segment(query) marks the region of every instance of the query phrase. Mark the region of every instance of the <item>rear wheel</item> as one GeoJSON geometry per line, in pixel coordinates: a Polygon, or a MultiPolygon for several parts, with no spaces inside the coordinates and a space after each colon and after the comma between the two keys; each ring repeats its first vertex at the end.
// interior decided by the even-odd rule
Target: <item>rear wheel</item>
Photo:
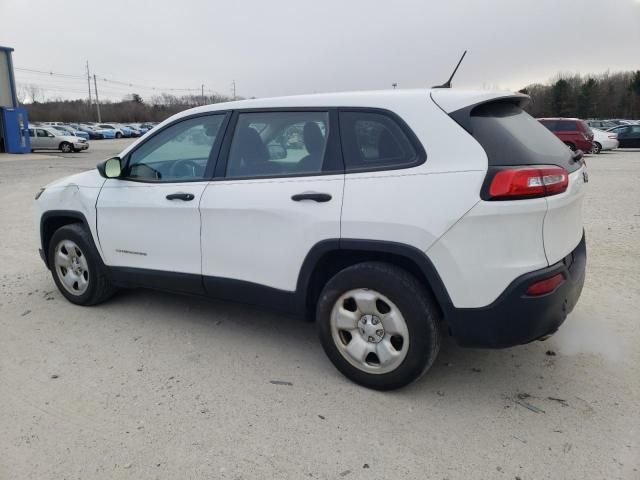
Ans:
{"type": "Polygon", "coordinates": [[[577,149],[576,145],[570,142],[564,142],[568,147],[570,150],[575,152],[577,149]]]}
{"type": "Polygon", "coordinates": [[[601,144],[597,142],[593,142],[592,145],[591,152],[589,152],[593,154],[597,154],[601,153],[602,148],[601,144]]]}
{"type": "Polygon", "coordinates": [[[60,227],[53,235],[49,244],[48,259],[54,281],[60,291],[70,302],[80,305],[93,305],[103,302],[112,296],[115,290],[107,278],[105,269],[94,246],[90,233],[82,226],[77,223],[60,227]]]}
{"type": "Polygon", "coordinates": [[[72,145],[68,142],[62,142],[59,147],[60,150],[64,153],[69,153],[73,151],[73,149],[72,145]]]}
{"type": "Polygon", "coordinates": [[[429,294],[415,278],[405,271],[393,265],[379,262],[367,262],[346,268],[334,276],[323,289],[317,305],[317,318],[320,337],[324,350],[339,371],[355,382],[370,388],[381,390],[389,390],[402,387],[417,379],[429,369],[438,354],[441,338],[437,309],[429,294]]]}

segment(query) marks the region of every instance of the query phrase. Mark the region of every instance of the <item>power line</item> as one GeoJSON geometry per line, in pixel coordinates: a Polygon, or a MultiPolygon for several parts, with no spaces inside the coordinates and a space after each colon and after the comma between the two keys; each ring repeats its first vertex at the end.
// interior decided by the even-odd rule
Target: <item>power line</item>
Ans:
{"type": "Polygon", "coordinates": [[[45,71],[34,69],[24,68],[18,67],[14,67],[14,70],[27,72],[37,74],[41,74],[50,76],[54,76],[71,78],[75,78],[84,79],[84,77],[80,75],[65,74],[61,73],[57,73],[50,71],[45,71]]]}
{"type": "MultiPolygon", "coordinates": [[[[202,88],[190,88],[168,87],[164,87],[140,84],[135,82],[114,79],[106,77],[102,75],[95,74],[98,81],[121,86],[132,88],[151,90],[162,92],[172,91],[181,92],[200,92],[202,88]]],[[[16,71],[39,75],[44,75],[52,77],[75,79],[83,80],[87,77],[83,75],[78,75],[48,71],[38,69],[22,67],[13,67],[16,71]]],[[[211,93],[217,93],[211,90],[205,90],[211,93]]]]}

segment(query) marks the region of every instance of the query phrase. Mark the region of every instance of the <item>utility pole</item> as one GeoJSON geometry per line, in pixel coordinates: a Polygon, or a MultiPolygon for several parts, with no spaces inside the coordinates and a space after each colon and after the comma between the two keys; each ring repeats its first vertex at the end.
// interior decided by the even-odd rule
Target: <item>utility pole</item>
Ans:
{"type": "Polygon", "coordinates": [[[236,98],[236,83],[234,79],[232,83],[233,87],[233,100],[237,99],[236,98]]]}
{"type": "Polygon", "coordinates": [[[88,59],[86,63],[87,77],[88,82],[89,102],[89,106],[90,108],[92,104],[91,87],[91,82],[89,68],[88,59]]]}
{"type": "Polygon", "coordinates": [[[93,77],[94,81],[94,88],[96,100],[96,104],[98,121],[100,124],[101,120],[101,117],[98,94],[97,83],[96,75],[94,73],[93,77]]]}
{"type": "Polygon", "coordinates": [[[201,92],[202,104],[206,103],[205,102],[204,95],[204,84],[202,84],[201,87],[201,92]]]}

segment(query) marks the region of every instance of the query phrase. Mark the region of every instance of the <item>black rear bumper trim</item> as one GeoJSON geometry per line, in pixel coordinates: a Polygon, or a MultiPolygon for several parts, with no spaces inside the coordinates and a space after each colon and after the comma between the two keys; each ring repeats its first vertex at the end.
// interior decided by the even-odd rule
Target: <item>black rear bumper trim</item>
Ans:
{"type": "Polygon", "coordinates": [[[483,348],[503,348],[528,343],[555,332],[573,309],[579,298],[584,284],[586,265],[586,240],[583,232],[582,239],[576,248],[561,261],[549,267],[522,275],[512,282],[496,301],[487,307],[468,309],[453,308],[447,315],[447,320],[453,336],[461,346],[483,348]],[[538,296],[528,296],[525,291],[531,283],[562,272],[566,280],[550,293],[538,296]]]}

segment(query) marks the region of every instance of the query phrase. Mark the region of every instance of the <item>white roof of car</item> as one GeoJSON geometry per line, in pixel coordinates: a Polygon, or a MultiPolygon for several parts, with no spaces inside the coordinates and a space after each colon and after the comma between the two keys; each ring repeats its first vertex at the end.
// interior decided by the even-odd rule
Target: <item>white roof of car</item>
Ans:
{"type": "Polygon", "coordinates": [[[172,118],[197,113],[233,109],[293,107],[331,107],[335,106],[354,107],[382,107],[389,106],[409,100],[420,101],[427,100],[431,94],[434,99],[445,111],[450,112],[462,107],[505,96],[527,96],[507,91],[436,89],[403,89],[397,90],[362,91],[314,94],[252,99],[213,104],[194,108],[180,113],[172,118]]]}

